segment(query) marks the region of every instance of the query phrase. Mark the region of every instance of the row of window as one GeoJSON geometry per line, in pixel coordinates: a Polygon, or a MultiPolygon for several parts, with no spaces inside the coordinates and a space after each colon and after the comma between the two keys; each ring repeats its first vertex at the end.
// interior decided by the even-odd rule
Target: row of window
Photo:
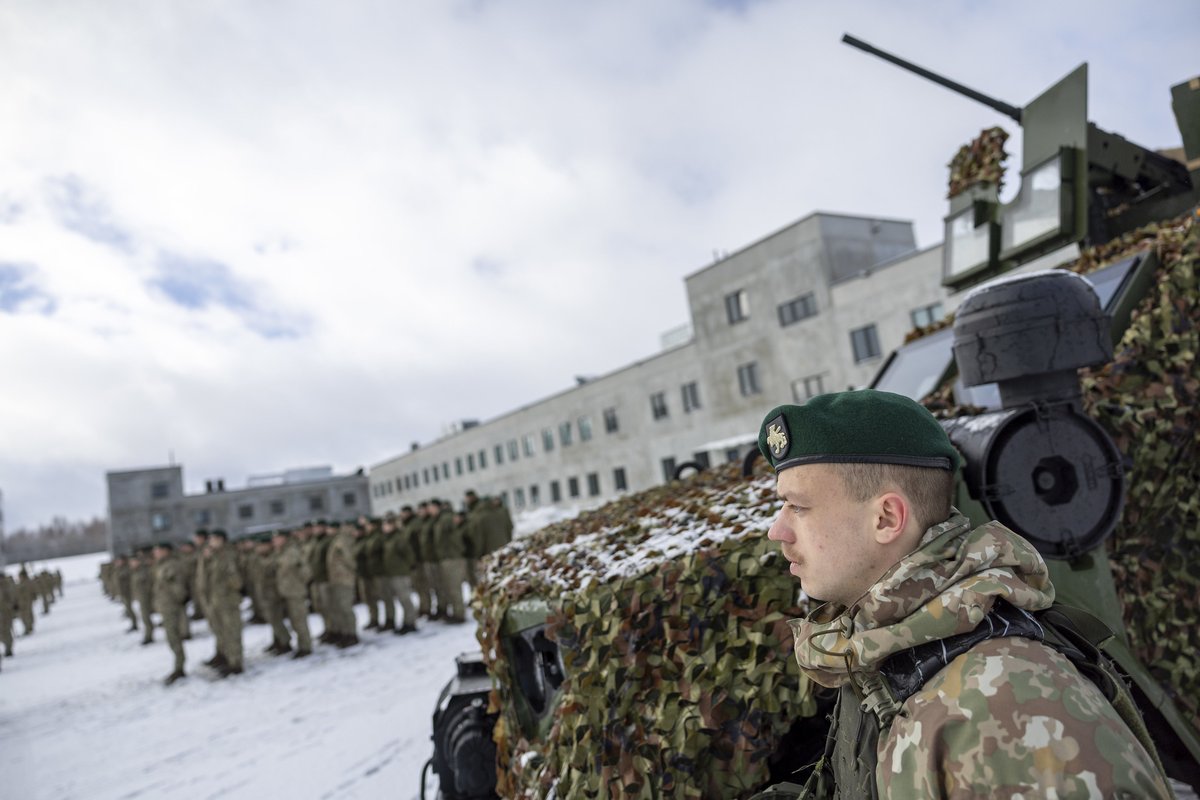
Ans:
{"type": "MultiPolygon", "coordinates": [[[[306,495],[306,513],[320,513],[326,510],[325,496],[321,494],[306,495]]],[[[154,512],[151,517],[151,528],[158,533],[167,530],[171,525],[171,516],[165,512],[154,512]]],[[[281,517],[286,515],[286,500],[277,498],[267,502],[267,517],[281,517]]],[[[238,520],[251,520],[255,518],[256,506],[251,502],[237,505],[236,513],[238,520]]],[[[213,523],[210,509],[198,509],[193,512],[193,523],[197,526],[205,526],[213,523]]],[[[358,498],[355,492],[344,492],[342,496],[343,509],[350,509],[358,506],[358,498]]]]}
{"type": "MultiPolygon", "coordinates": [[[[780,326],[786,327],[814,316],[819,312],[814,293],[809,292],[777,305],[777,313],[780,326]]],[[[745,289],[740,289],[726,295],[724,301],[727,319],[731,325],[745,321],[750,318],[748,295],[745,289]]]]}
{"type": "MultiPolygon", "coordinates": [[[[517,510],[540,505],[542,501],[541,488],[537,483],[529,486],[527,492],[525,487],[517,487],[512,492],[512,505],[517,510]]],[[[584,476],[588,497],[597,497],[602,493],[599,473],[593,472],[584,476]]],[[[560,503],[564,497],[564,486],[562,481],[555,479],[548,483],[549,503],[560,503]]],[[[582,497],[580,479],[576,476],[567,477],[565,484],[566,498],[575,499],[582,497]]],[[[613,490],[618,492],[627,490],[627,476],[623,466],[613,469],[613,490]]],[[[509,501],[509,493],[505,490],[501,495],[502,501],[507,505],[509,501]]]]}
{"type": "MultiPolygon", "coordinates": [[[[451,463],[447,461],[442,464],[424,468],[372,486],[372,495],[378,497],[434,484],[451,478],[451,463]]],[[[542,452],[552,452],[556,446],[567,447],[575,443],[576,431],[579,442],[589,442],[593,437],[593,428],[591,416],[578,417],[575,422],[565,421],[556,428],[544,428],[541,433],[542,452]]],[[[536,454],[536,438],[531,432],[518,439],[509,439],[507,443],[495,444],[491,452],[493,463],[498,466],[503,465],[506,459],[511,462],[516,461],[523,455],[530,458],[536,454]]],[[[489,468],[489,451],[485,448],[454,459],[454,475],[458,476],[489,468]]],[[[611,434],[619,432],[619,422],[616,408],[607,408],[602,413],[605,432],[611,434]]]]}

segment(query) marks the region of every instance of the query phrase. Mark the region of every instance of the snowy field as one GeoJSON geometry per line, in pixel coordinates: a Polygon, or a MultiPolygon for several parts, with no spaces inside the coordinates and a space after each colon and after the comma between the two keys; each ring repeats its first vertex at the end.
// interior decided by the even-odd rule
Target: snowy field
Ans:
{"type": "MultiPolygon", "coordinates": [[[[37,564],[64,572],[65,594],[47,616],[37,615],[33,637],[16,637],[14,658],[4,660],[0,680],[0,797],[6,800],[156,798],[418,798],[421,768],[432,753],[431,718],[438,693],[452,675],[457,653],[477,649],[474,623],[454,626],[423,622],[421,631],[408,637],[360,632],[364,644],[342,651],[319,644],[313,657],[299,661],[262,654],[270,639],[269,625],[245,627],[246,674],[221,681],[201,663],[214,654],[213,640],[204,622],[193,623],[194,640],[186,641],[188,678],[171,688],[162,687],[161,679],[171,671],[172,658],[161,629],[153,646],[140,647],[141,633],[128,633],[120,605],[104,598],[97,576],[103,553],[37,564]]],[[[318,616],[309,618],[314,637],[322,628],[318,616]]],[[[366,619],[365,607],[357,606],[360,630],[366,619]]],[[[433,798],[436,780],[430,775],[428,797],[433,798]]]]}

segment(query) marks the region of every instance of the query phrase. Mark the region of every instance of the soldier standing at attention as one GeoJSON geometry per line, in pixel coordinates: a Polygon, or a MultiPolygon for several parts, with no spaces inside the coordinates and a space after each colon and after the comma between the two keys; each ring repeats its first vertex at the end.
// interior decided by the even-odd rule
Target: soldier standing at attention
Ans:
{"type": "Polygon", "coordinates": [[[463,601],[462,584],[465,580],[465,550],[462,532],[449,505],[439,503],[433,529],[439,581],[437,590],[440,604],[444,601],[444,611],[439,605],[439,612],[445,621],[452,624],[465,622],[465,613],[463,601]]]}
{"type": "Polygon", "coordinates": [[[433,620],[440,620],[445,616],[448,600],[445,596],[436,537],[437,518],[441,510],[441,503],[437,498],[425,501],[422,508],[424,515],[421,532],[421,548],[425,556],[425,570],[430,591],[431,611],[429,618],[433,620]]]}
{"type": "Polygon", "coordinates": [[[826,750],[804,790],[804,797],[964,797],[1171,797],[1155,762],[1101,691],[1060,652],[1042,642],[1042,628],[1031,614],[1051,606],[1055,592],[1040,553],[1024,539],[994,520],[972,530],[970,521],[951,506],[959,455],[940,425],[923,406],[894,393],[863,390],[817,396],[801,406],[785,405],[768,412],[760,429],[759,449],[775,470],[781,509],[769,531],[808,596],[826,601],[803,619],[791,621],[797,662],[807,679],[839,691],[826,750]],[[900,693],[913,680],[919,688],[913,694],[900,693]]]}
{"type": "Polygon", "coordinates": [[[193,541],[195,548],[195,556],[192,579],[192,593],[193,609],[192,620],[200,620],[205,618],[204,602],[207,597],[205,566],[208,550],[207,546],[208,532],[204,529],[199,529],[193,535],[193,541]]]}
{"type": "Polygon", "coordinates": [[[3,646],[5,656],[12,657],[13,653],[13,613],[17,606],[15,586],[8,575],[0,570],[0,642],[3,646]]]}
{"type": "Polygon", "coordinates": [[[233,547],[227,544],[227,534],[222,530],[216,530],[209,535],[210,559],[206,572],[209,585],[209,600],[207,611],[211,623],[215,621],[219,630],[218,639],[218,654],[223,657],[216,666],[218,673],[223,677],[243,673],[242,622],[240,608],[242,593],[242,576],[238,566],[236,553],[233,547]]]}
{"type": "Polygon", "coordinates": [[[355,539],[355,525],[347,520],[339,525],[338,532],[329,545],[327,556],[327,571],[329,583],[329,607],[328,618],[333,631],[331,642],[339,648],[344,648],[358,643],[353,606],[356,576],[355,539]]]}
{"type": "Polygon", "coordinates": [[[409,539],[414,558],[412,577],[413,588],[418,600],[418,616],[429,617],[431,605],[430,590],[428,582],[425,562],[427,557],[422,548],[422,540],[423,505],[419,504],[416,512],[412,506],[404,506],[401,511],[401,533],[409,539]]]}
{"type": "MultiPolygon", "coordinates": [[[[190,601],[195,605],[195,578],[197,557],[194,546],[191,541],[183,541],[176,554],[183,578],[186,591],[186,601],[190,601]]],[[[188,640],[192,638],[190,624],[192,617],[186,613],[186,604],[183,626],[183,639],[188,640]]]]}
{"type": "Polygon", "coordinates": [[[390,596],[390,591],[385,593],[383,584],[387,582],[383,561],[384,542],[381,524],[378,520],[368,520],[360,517],[360,525],[363,520],[368,527],[368,534],[363,538],[364,544],[366,573],[364,579],[366,589],[365,598],[369,609],[370,619],[374,624],[373,629],[394,631],[394,618],[391,625],[384,624],[380,617],[379,608],[386,597],[390,596]]]}
{"type": "Polygon", "coordinates": [[[310,554],[314,588],[315,605],[323,621],[324,628],[319,640],[324,643],[334,643],[336,625],[332,608],[331,589],[328,568],[328,553],[334,537],[331,527],[321,519],[316,526],[316,541],[310,554]]]}
{"type": "MultiPolygon", "coordinates": [[[[286,609],[286,614],[296,634],[297,646],[293,658],[302,658],[312,653],[312,644],[308,621],[307,591],[312,577],[309,565],[296,538],[281,530],[274,534],[274,545],[277,551],[276,584],[277,591],[286,609]]],[[[290,648],[290,634],[286,640],[290,648]]]]}
{"type": "Polygon", "coordinates": [[[384,521],[382,528],[384,547],[383,555],[385,591],[385,612],[386,620],[385,629],[392,630],[401,635],[416,631],[416,610],[412,602],[413,589],[410,575],[414,567],[415,561],[409,537],[403,530],[397,529],[393,520],[389,518],[384,521]],[[395,600],[399,600],[403,616],[402,627],[396,628],[395,607],[395,600]]]}
{"type": "Polygon", "coordinates": [[[33,607],[35,599],[35,589],[26,568],[22,566],[18,574],[17,593],[17,610],[24,628],[23,636],[29,636],[34,631],[34,614],[33,607]]]}
{"type": "Polygon", "coordinates": [[[174,669],[164,680],[164,685],[169,686],[184,677],[185,655],[182,642],[184,627],[186,623],[186,587],[185,566],[174,554],[171,543],[161,543],[154,548],[153,590],[156,606],[162,618],[162,624],[168,644],[174,656],[174,669]]]}
{"type": "Polygon", "coordinates": [[[138,605],[143,629],[143,636],[142,645],[152,644],[154,626],[151,614],[152,610],[153,577],[151,570],[151,556],[148,548],[142,547],[137,550],[131,564],[131,579],[132,593],[138,605]]]}
{"type": "Polygon", "coordinates": [[[123,556],[119,556],[114,563],[114,579],[117,591],[117,595],[123,604],[125,614],[130,623],[127,632],[136,632],[138,628],[136,615],[133,609],[132,576],[130,560],[123,556]]]}
{"type": "Polygon", "coordinates": [[[277,570],[278,564],[273,539],[262,539],[257,546],[259,588],[258,592],[262,606],[262,610],[273,633],[273,642],[264,652],[275,655],[282,655],[291,651],[290,636],[283,622],[284,613],[283,602],[277,587],[277,570]]]}

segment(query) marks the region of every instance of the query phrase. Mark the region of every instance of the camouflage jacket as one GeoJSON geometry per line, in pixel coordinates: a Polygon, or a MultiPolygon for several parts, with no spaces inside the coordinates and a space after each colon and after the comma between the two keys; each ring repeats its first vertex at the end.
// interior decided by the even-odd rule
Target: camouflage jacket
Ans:
{"type": "Polygon", "coordinates": [[[288,542],[279,553],[276,571],[276,585],[278,594],[286,598],[301,598],[306,595],[309,582],[312,578],[310,566],[305,556],[301,545],[295,542],[288,542]]]}
{"type": "Polygon", "coordinates": [[[340,531],[333,539],[329,546],[326,558],[326,569],[329,583],[338,586],[354,586],[357,575],[356,566],[356,545],[353,535],[345,531],[340,531]]]}
{"type": "Polygon", "coordinates": [[[186,565],[178,556],[169,556],[153,566],[154,595],[154,604],[159,613],[165,613],[169,610],[182,608],[186,601],[187,596],[186,577],[186,565]]]}
{"type": "MultiPolygon", "coordinates": [[[[963,798],[980,796],[1031,797],[1170,797],[1151,758],[1100,691],[1055,649],[1034,640],[1011,637],[985,640],[951,661],[900,706],[898,715],[877,742],[874,783],[879,797],[963,798]]],[[[1034,612],[1051,606],[1055,595],[1044,561],[1030,543],[995,521],[971,530],[968,520],[955,510],[949,520],[926,531],[917,549],[898,562],[849,609],[827,603],[804,620],[791,620],[797,660],[806,677],[826,687],[852,685],[859,690],[878,679],[881,662],[897,652],[973,630],[1001,597],[1016,608],[1034,612]]],[[[860,719],[870,714],[859,707],[860,719]]]]}

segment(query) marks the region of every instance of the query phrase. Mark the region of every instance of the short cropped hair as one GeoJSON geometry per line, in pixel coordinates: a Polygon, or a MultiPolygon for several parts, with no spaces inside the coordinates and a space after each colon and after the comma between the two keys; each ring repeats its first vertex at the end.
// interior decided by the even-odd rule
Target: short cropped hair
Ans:
{"type": "Polygon", "coordinates": [[[840,476],[848,493],[855,502],[865,502],[893,488],[897,489],[909,499],[915,518],[923,531],[946,520],[950,516],[954,490],[955,473],[949,470],[892,464],[870,463],[836,463],[832,465],[840,476]]]}

